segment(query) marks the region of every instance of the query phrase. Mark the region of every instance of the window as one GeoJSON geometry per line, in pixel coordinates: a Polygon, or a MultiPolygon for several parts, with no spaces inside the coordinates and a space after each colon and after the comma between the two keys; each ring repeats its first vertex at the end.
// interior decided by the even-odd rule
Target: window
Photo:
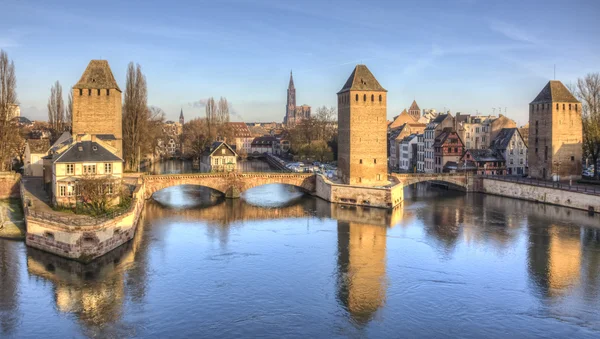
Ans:
{"type": "Polygon", "coordinates": [[[81,96],[83,92],[82,89],[79,89],[79,95],[81,96]]]}
{"type": "Polygon", "coordinates": [[[88,89],[88,96],[91,96],[91,89],[88,89]]]}
{"type": "Polygon", "coordinates": [[[535,154],[538,154],[538,148],[535,148],[535,154]]]}
{"type": "Polygon", "coordinates": [[[108,89],[106,89],[106,95],[109,96],[110,94],[110,90],[108,89]]]}
{"type": "Polygon", "coordinates": [[[565,110],[565,105],[564,103],[562,109],[565,110]]]}
{"type": "Polygon", "coordinates": [[[375,158],[374,160],[374,164],[376,164],[377,163],[375,158]]]}
{"type": "Polygon", "coordinates": [[[86,174],[95,174],[96,172],[96,166],[95,164],[93,165],[83,165],[83,173],[86,174]]]}
{"type": "Polygon", "coordinates": [[[545,160],[548,160],[548,146],[545,146],[545,152],[544,154],[545,160]]]}
{"type": "Polygon", "coordinates": [[[100,94],[101,90],[99,88],[97,91],[97,95],[100,96],[100,94]]]}
{"type": "Polygon", "coordinates": [[[75,183],[69,182],[67,186],[67,195],[69,196],[73,196],[74,194],[75,188],[74,184],[75,183]]]}
{"type": "Polygon", "coordinates": [[[217,158],[214,159],[214,164],[217,165],[219,164],[219,159],[217,158]]]}
{"type": "Polygon", "coordinates": [[[571,104],[569,104],[569,110],[571,110],[571,104]]]}
{"type": "Polygon", "coordinates": [[[62,185],[60,185],[59,188],[59,196],[64,197],[66,194],[66,186],[62,185]]]}
{"type": "Polygon", "coordinates": [[[366,98],[366,94],[364,94],[363,97],[363,101],[364,101],[368,100],[366,98]]]}
{"type": "Polygon", "coordinates": [[[382,95],[379,95],[379,100],[381,103],[382,99],[382,95]]]}
{"type": "Polygon", "coordinates": [[[510,159],[510,163],[512,166],[513,162],[513,159],[510,159]]]}
{"type": "Polygon", "coordinates": [[[521,166],[523,163],[523,159],[519,159],[521,160],[519,161],[521,166]]]}
{"type": "Polygon", "coordinates": [[[571,161],[574,162],[575,161],[575,157],[573,156],[571,156],[571,161]]]}
{"type": "Polygon", "coordinates": [[[224,155],[226,154],[226,151],[224,147],[221,152],[223,156],[224,155]]]}
{"type": "Polygon", "coordinates": [[[106,189],[107,187],[107,194],[112,195],[113,193],[113,187],[112,183],[108,183],[106,189]]]}
{"type": "Polygon", "coordinates": [[[374,102],[374,96],[372,93],[371,97],[371,101],[374,102]]]}
{"type": "Polygon", "coordinates": [[[362,159],[360,159],[359,162],[361,165],[363,163],[362,159]]]}
{"type": "Polygon", "coordinates": [[[355,95],[355,99],[358,103],[359,98],[358,94],[355,95]]]}
{"type": "Polygon", "coordinates": [[[559,104],[557,102],[556,106],[556,110],[560,109],[559,108],[559,104]]]}
{"type": "Polygon", "coordinates": [[[112,173],[112,163],[105,163],[104,166],[104,172],[107,174],[112,173]]]}
{"type": "Polygon", "coordinates": [[[66,164],[66,174],[74,174],[74,164],[66,164]]]}

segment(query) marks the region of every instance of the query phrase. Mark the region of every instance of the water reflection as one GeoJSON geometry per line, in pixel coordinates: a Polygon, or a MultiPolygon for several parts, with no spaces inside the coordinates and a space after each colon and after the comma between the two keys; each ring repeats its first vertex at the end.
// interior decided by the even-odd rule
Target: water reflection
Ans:
{"type": "MultiPolygon", "coordinates": [[[[141,170],[144,172],[149,172],[153,174],[171,174],[194,173],[206,172],[206,170],[202,170],[196,165],[195,167],[191,160],[184,160],[173,159],[169,160],[154,163],[148,166],[144,166],[141,170]]],[[[258,159],[245,160],[238,160],[237,165],[237,170],[244,172],[270,172],[275,170],[266,162],[258,159]]]]}
{"type": "Polygon", "coordinates": [[[74,330],[91,337],[195,337],[277,337],[296,336],[319,337],[393,337],[403,333],[417,333],[422,337],[447,336],[484,337],[494,332],[512,336],[594,336],[600,332],[600,230],[597,219],[581,212],[496,197],[435,190],[423,185],[407,189],[405,206],[391,211],[331,204],[284,187],[263,186],[239,200],[217,199],[196,187],[180,187],[164,193],[159,201],[148,201],[135,239],[87,266],[10,242],[0,242],[0,336],[38,336],[51,327],[50,336],[69,337],[74,330]],[[32,294],[43,300],[47,292],[54,307],[48,308],[43,302],[27,303],[32,294]],[[64,323],[73,318],[76,327],[64,323]]]}

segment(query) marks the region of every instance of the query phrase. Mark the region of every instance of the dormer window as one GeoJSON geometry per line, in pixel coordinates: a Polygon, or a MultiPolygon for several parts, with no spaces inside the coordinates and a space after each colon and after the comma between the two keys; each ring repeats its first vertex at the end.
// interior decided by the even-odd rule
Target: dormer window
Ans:
{"type": "Polygon", "coordinates": [[[95,151],[99,150],[98,149],[96,145],[94,145],[93,147],[92,145],[92,150],[95,151]]]}

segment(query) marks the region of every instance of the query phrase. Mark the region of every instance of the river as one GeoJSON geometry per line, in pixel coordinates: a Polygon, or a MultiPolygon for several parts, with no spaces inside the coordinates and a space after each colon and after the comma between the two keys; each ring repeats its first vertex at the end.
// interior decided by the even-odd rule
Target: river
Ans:
{"type": "Polygon", "coordinates": [[[250,189],[238,200],[224,200],[212,191],[192,186],[173,187],[158,192],[147,205],[134,240],[87,266],[26,247],[22,242],[0,240],[0,338],[131,337],[180,337],[355,338],[430,337],[497,338],[513,337],[600,338],[600,231],[597,218],[580,211],[499,197],[442,190],[421,184],[406,188],[404,206],[392,212],[377,209],[351,208],[331,204],[282,185],[268,185],[250,189]]]}

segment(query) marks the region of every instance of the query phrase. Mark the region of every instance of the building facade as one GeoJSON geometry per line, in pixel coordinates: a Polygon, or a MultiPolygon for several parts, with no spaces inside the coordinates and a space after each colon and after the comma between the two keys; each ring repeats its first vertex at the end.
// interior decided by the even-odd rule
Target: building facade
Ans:
{"type": "Polygon", "coordinates": [[[24,175],[28,176],[43,177],[43,157],[47,155],[50,147],[49,139],[28,139],[26,143],[24,155],[24,175]]]}
{"type": "Polygon", "coordinates": [[[254,138],[247,124],[243,122],[230,122],[229,124],[233,132],[233,136],[235,141],[235,150],[238,155],[244,157],[251,153],[251,145],[254,138]]]}
{"type": "Polygon", "coordinates": [[[100,135],[110,135],[115,136],[112,138],[105,138],[105,142],[110,140],[110,145],[116,148],[116,155],[121,158],[122,154],[122,102],[121,91],[106,60],[91,60],[79,81],[73,88],[72,96],[73,100],[72,125],[72,133],[74,136],[79,134],[100,135]]]}
{"type": "Polygon", "coordinates": [[[423,173],[425,170],[425,150],[424,133],[421,133],[417,135],[417,160],[416,164],[418,173],[423,173]]]}
{"type": "Polygon", "coordinates": [[[529,105],[529,150],[528,154],[529,176],[533,178],[546,179],[579,179],[582,174],[582,129],[581,104],[560,81],[553,80],[549,82],[529,105]]]}
{"type": "Polygon", "coordinates": [[[294,84],[292,72],[290,72],[290,78],[288,87],[287,92],[287,97],[286,114],[283,123],[287,125],[293,126],[304,119],[311,117],[311,107],[307,105],[303,105],[299,106],[296,105],[296,90],[294,84]]]}
{"type": "Polygon", "coordinates": [[[230,172],[236,170],[237,166],[237,158],[238,156],[231,146],[223,142],[213,142],[211,146],[204,152],[201,158],[201,166],[203,170],[214,172],[230,172]]]}
{"type": "Polygon", "coordinates": [[[405,137],[400,144],[399,169],[404,172],[414,172],[416,166],[417,144],[417,134],[412,134],[405,137]]]}
{"type": "Polygon", "coordinates": [[[464,151],[464,145],[457,132],[452,130],[451,128],[446,128],[441,134],[436,137],[433,147],[434,149],[434,173],[441,173],[445,172],[445,166],[449,163],[454,166],[458,163],[464,151]]]}
{"type": "Polygon", "coordinates": [[[482,175],[504,175],[506,172],[505,160],[497,149],[470,149],[466,150],[460,161],[463,168],[473,171],[477,174],[482,175]]]}
{"type": "Polygon", "coordinates": [[[434,146],[435,140],[439,134],[441,134],[443,130],[449,128],[454,129],[454,117],[449,113],[445,114],[441,114],[431,121],[424,130],[424,173],[434,173],[436,168],[435,157],[435,150],[434,146]]]}
{"type": "Polygon", "coordinates": [[[501,154],[505,161],[506,175],[523,175],[527,174],[527,155],[528,149],[520,133],[518,128],[503,128],[498,134],[494,140],[492,141],[491,148],[501,154]]]}
{"type": "Polygon", "coordinates": [[[251,143],[251,150],[249,155],[255,156],[259,156],[265,154],[275,154],[279,148],[278,141],[275,137],[271,136],[263,136],[252,139],[254,140],[251,143]]]}
{"type": "Polygon", "coordinates": [[[338,99],[338,171],[344,184],[357,185],[379,185],[387,182],[387,126],[386,113],[387,91],[383,88],[365,65],[357,65],[341,90],[337,93],[338,99]]]}

